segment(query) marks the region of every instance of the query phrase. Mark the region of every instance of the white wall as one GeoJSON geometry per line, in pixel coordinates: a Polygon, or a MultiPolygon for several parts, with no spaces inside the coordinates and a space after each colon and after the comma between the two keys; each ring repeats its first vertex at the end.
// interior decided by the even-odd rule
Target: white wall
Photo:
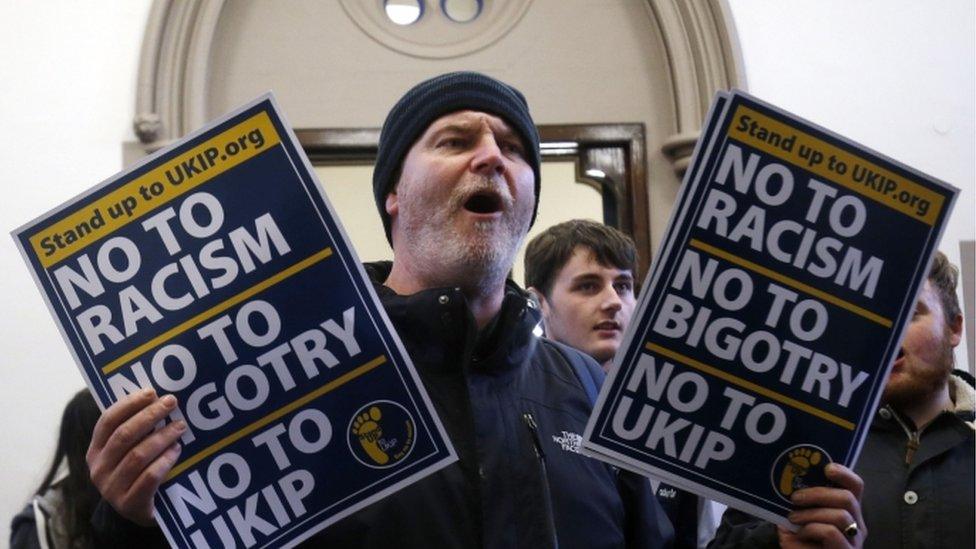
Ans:
{"type": "MultiPolygon", "coordinates": [[[[96,2],[7,0],[0,3],[0,115],[5,128],[0,134],[0,178],[7,193],[0,202],[0,232],[7,233],[118,171],[121,165],[121,141],[133,139],[134,91],[139,50],[150,1],[117,0],[96,2]]],[[[3,350],[0,369],[0,547],[7,547],[10,518],[23,507],[50,464],[63,405],[84,383],[11,238],[0,235],[0,344],[3,350]]]]}
{"type": "MultiPolygon", "coordinates": [[[[924,3],[912,0],[798,0],[771,2],[764,0],[729,0],[739,37],[749,92],[759,97],[961,189],[961,193],[939,246],[954,264],[960,264],[960,240],[976,240],[976,161],[974,65],[976,61],[976,4],[971,0],[942,0],[924,3]]],[[[956,350],[957,367],[969,370],[965,340],[956,350]]],[[[970,312],[975,304],[967,302],[965,306],[970,312]]]]}
{"type": "MultiPolygon", "coordinates": [[[[729,0],[738,27],[750,92],[963,189],[963,193],[943,241],[943,249],[958,262],[958,240],[976,238],[973,218],[976,190],[974,127],[974,6],[972,0],[920,2],[913,0],[809,0],[803,1],[729,0]]],[[[6,81],[0,88],[0,117],[8,128],[0,134],[0,168],[8,194],[0,203],[1,229],[8,232],[121,169],[121,141],[134,139],[131,129],[137,56],[150,0],[118,0],[80,3],[64,0],[40,2],[0,1],[0,72],[6,81]]],[[[21,508],[49,461],[62,405],[82,381],[11,239],[0,237],[0,261],[3,283],[0,287],[0,330],[4,360],[0,388],[0,464],[0,547],[6,543],[10,517],[21,508]]]]}

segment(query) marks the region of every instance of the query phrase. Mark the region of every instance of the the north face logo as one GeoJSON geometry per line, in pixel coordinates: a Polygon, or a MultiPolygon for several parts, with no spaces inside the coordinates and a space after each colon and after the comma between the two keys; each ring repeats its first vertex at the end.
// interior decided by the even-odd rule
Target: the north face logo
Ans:
{"type": "Polygon", "coordinates": [[[580,434],[564,431],[562,431],[562,436],[552,435],[552,440],[564,450],[576,453],[581,453],[581,448],[582,438],[580,434]]]}

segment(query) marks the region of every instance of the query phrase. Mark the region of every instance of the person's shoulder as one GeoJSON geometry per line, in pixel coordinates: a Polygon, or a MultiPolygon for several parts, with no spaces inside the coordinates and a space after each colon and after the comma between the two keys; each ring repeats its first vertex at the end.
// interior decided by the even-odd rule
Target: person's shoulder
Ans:
{"type": "Polygon", "coordinates": [[[11,524],[11,531],[13,532],[22,526],[29,523],[32,529],[35,521],[33,501],[25,505],[25,506],[22,510],[13,517],[11,524]]]}
{"type": "Polygon", "coordinates": [[[572,377],[576,379],[586,394],[591,404],[595,403],[597,394],[605,379],[605,375],[600,365],[590,356],[574,348],[559,342],[546,338],[540,338],[540,348],[548,355],[550,363],[557,367],[561,366],[570,373],[572,377]]]}
{"type": "Polygon", "coordinates": [[[547,347],[546,351],[549,353],[558,353],[570,362],[578,362],[587,364],[588,368],[592,367],[602,372],[600,365],[589,355],[575,348],[560,342],[544,337],[539,337],[542,347],[547,347]]]}
{"type": "Polygon", "coordinates": [[[32,549],[40,547],[37,530],[37,525],[33,500],[16,515],[12,518],[10,529],[10,537],[9,541],[11,549],[32,549]]]}

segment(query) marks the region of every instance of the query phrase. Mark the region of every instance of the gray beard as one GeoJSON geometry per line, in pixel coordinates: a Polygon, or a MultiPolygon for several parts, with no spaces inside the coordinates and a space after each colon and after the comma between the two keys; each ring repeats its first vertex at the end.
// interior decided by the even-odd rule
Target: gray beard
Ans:
{"type": "Polygon", "coordinates": [[[484,234],[473,242],[467,242],[457,234],[444,235],[428,224],[423,226],[416,228],[414,244],[414,257],[420,257],[429,265],[439,265],[440,269],[427,273],[428,284],[432,287],[460,287],[467,292],[481,294],[490,291],[506,277],[512,265],[517,250],[524,238],[524,234],[519,235],[518,231],[513,235],[510,227],[505,229],[486,227],[478,231],[492,234],[484,234]]]}
{"type": "Polygon", "coordinates": [[[516,253],[527,233],[527,219],[522,222],[506,189],[501,192],[504,208],[509,213],[499,221],[478,223],[475,227],[476,231],[467,238],[450,230],[454,216],[463,211],[463,200],[479,187],[493,185],[488,181],[480,181],[455,190],[447,205],[427,217],[420,214],[427,209],[421,204],[414,204],[411,196],[399,195],[402,202],[400,220],[405,234],[410,236],[407,245],[413,248],[412,255],[427,265],[438,265],[438,270],[430,269],[423,274],[427,287],[459,287],[467,293],[478,295],[493,291],[505,278],[511,269],[516,253]]]}

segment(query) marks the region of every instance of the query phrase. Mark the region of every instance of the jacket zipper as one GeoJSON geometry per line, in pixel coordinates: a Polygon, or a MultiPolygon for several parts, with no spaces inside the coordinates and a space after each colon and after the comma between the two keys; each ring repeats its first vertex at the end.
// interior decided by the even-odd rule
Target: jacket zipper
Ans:
{"type": "Polygon", "coordinates": [[[551,505],[551,496],[545,455],[538,432],[538,427],[531,413],[526,412],[521,415],[529,431],[532,440],[533,448],[541,469],[541,477],[544,501],[543,504],[543,510],[546,516],[547,532],[553,548],[558,548],[558,543],[551,505]]]}
{"type": "Polygon", "coordinates": [[[908,426],[892,408],[888,407],[889,411],[899,425],[901,426],[908,438],[906,449],[905,462],[906,465],[910,465],[916,452],[920,445],[920,433],[916,430],[911,430],[908,426]]]}

